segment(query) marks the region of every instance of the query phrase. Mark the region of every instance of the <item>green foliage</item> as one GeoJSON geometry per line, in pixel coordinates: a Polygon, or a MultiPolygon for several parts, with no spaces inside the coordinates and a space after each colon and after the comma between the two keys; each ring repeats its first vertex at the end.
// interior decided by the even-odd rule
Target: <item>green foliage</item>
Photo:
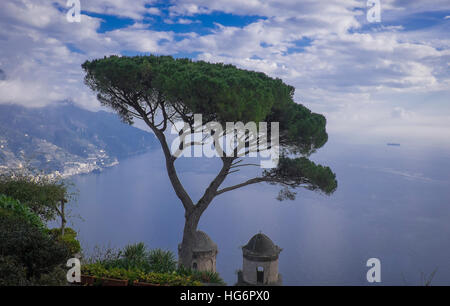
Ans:
{"type": "Polygon", "coordinates": [[[151,268],[148,257],[148,252],[146,246],[142,243],[138,243],[125,246],[123,250],[119,250],[114,254],[109,254],[113,256],[99,261],[107,268],[119,268],[128,270],[129,269],[140,269],[148,272],[151,271],[151,268]]]}
{"type": "Polygon", "coordinates": [[[48,221],[53,220],[58,216],[58,211],[57,207],[62,199],[68,199],[70,196],[68,192],[66,183],[62,182],[53,181],[42,176],[34,176],[29,174],[19,173],[12,173],[8,174],[0,175],[0,194],[4,194],[18,200],[23,204],[29,207],[34,212],[41,217],[43,221],[48,221]]]}
{"type": "Polygon", "coordinates": [[[172,252],[163,250],[158,248],[159,249],[154,249],[150,251],[148,256],[150,265],[152,271],[160,273],[167,273],[175,271],[176,267],[176,262],[174,254],[172,252]]]}
{"type": "Polygon", "coordinates": [[[130,280],[130,283],[135,280],[157,284],[167,285],[182,286],[196,285],[201,283],[211,283],[224,284],[218,273],[205,271],[197,271],[181,267],[177,268],[174,253],[160,249],[148,250],[142,242],[125,246],[122,250],[115,250],[108,248],[102,252],[98,251],[94,259],[87,260],[90,263],[82,265],[82,274],[98,277],[103,277],[130,280]]]}
{"type": "Polygon", "coordinates": [[[18,270],[12,274],[16,275],[12,279],[2,277],[3,282],[17,281],[19,285],[26,281],[31,284],[43,284],[45,281],[45,275],[53,273],[59,267],[64,264],[70,254],[66,246],[53,239],[48,233],[38,226],[29,221],[26,215],[11,213],[11,209],[0,209],[0,256],[2,258],[2,270],[6,271],[11,268],[11,264],[15,263],[18,270]],[[25,279],[23,279],[23,271],[25,271],[25,279]]]}
{"type": "MultiPolygon", "coordinates": [[[[300,186],[310,190],[320,190],[326,194],[330,194],[336,190],[337,186],[336,176],[329,167],[318,165],[304,157],[296,158],[287,158],[284,156],[280,156],[278,167],[264,172],[265,177],[276,180],[276,182],[280,182],[286,186],[291,188],[295,188],[300,186]]],[[[285,190],[285,193],[289,199],[290,194],[288,190],[285,190]]]]}
{"type": "Polygon", "coordinates": [[[94,263],[90,264],[82,264],[81,271],[83,275],[93,276],[99,278],[105,277],[110,278],[126,280],[132,281],[137,279],[137,269],[127,269],[119,267],[108,267],[101,263],[94,263]]]}
{"type": "Polygon", "coordinates": [[[86,73],[85,83],[99,94],[98,98],[105,105],[109,106],[118,111],[125,121],[131,122],[131,117],[124,104],[110,88],[117,89],[126,94],[140,93],[138,98],[142,100],[151,97],[154,93],[163,94],[167,101],[182,101],[183,105],[189,108],[190,113],[202,113],[206,119],[222,122],[231,121],[254,121],[258,122],[264,119],[270,111],[272,105],[283,91],[278,90],[278,86],[285,86],[288,96],[282,97],[287,99],[293,91],[292,87],[282,84],[281,80],[274,80],[262,73],[237,69],[233,65],[211,64],[203,61],[195,62],[188,59],[174,59],[169,56],[122,57],[112,56],[103,59],[85,62],[82,66],[86,73]]]}
{"type": "Polygon", "coordinates": [[[176,262],[175,257],[172,252],[158,249],[148,251],[144,243],[140,242],[141,243],[132,244],[125,246],[123,250],[118,251],[115,255],[105,259],[98,260],[105,268],[120,268],[128,270],[131,269],[138,269],[145,272],[172,273],[176,268],[176,262]]]}
{"type": "Polygon", "coordinates": [[[52,228],[54,229],[50,229],[49,233],[56,239],[62,243],[68,248],[70,253],[73,254],[79,253],[81,251],[81,247],[80,242],[76,239],[77,235],[77,232],[71,228],[65,228],[64,235],[63,237],[61,234],[61,229],[59,228],[52,228]]]}
{"type": "MultiPolygon", "coordinates": [[[[169,56],[150,56],[122,57],[112,56],[85,62],[82,66],[85,72],[85,82],[97,95],[98,99],[102,104],[115,110],[125,122],[132,124],[134,118],[145,119],[148,125],[159,109],[165,115],[170,114],[172,121],[180,119],[192,125],[193,114],[203,114],[203,121],[232,122],[279,122],[280,144],[285,160],[292,159],[292,161],[279,164],[279,169],[270,173],[270,178],[266,175],[259,181],[280,184],[291,188],[304,187],[330,194],[336,189],[337,185],[334,175],[329,168],[316,165],[306,159],[328,141],[325,116],[312,112],[303,105],[295,103],[293,99],[295,89],[281,80],[272,78],[263,73],[239,69],[232,65],[184,59],[175,59],[169,56]],[[286,170],[286,165],[292,165],[292,170],[286,170]]],[[[285,189],[285,198],[293,198],[295,194],[285,189]]]]}
{"type": "Polygon", "coordinates": [[[142,242],[138,242],[140,243],[132,244],[125,246],[123,253],[123,257],[126,259],[130,261],[135,261],[137,262],[146,260],[148,255],[147,253],[147,249],[144,243],[142,242]]]}
{"type": "Polygon", "coordinates": [[[314,113],[304,106],[300,104],[293,103],[290,101],[283,100],[283,102],[275,105],[267,119],[268,122],[279,121],[280,135],[280,144],[286,151],[297,154],[309,155],[321,147],[327,142],[328,138],[325,127],[326,125],[326,118],[322,115],[314,113]]]}
{"type": "Polygon", "coordinates": [[[16,261],[14,257],[10,256],[0,256],[0,286],[22,286],[29,285],[29,282],[26,277],[26,269],[20,264],[16,261]]]}
{"type": "Polygon", "coordinates": [[[172,274],[166,273],[158,273],[152,272],[150,273],[142,273],[138,274],[137,280],[142,282],[172,286],[201,286],[201,282],[195,279],[191,276],[183,276],[173,273],[172,274]]]}
{"type": "Polygon", "coordinates": [[[180,266],[177,270],[177,274],[186,276],[190,276],[193,279],[200,282],[205,283],[209,283],[222,285],[226,285],[226,284],[217,272],[209,271],[205,271],[193,270],[189,268],[185,268],[184,266],[180,266]]]}
{"type": "Polygon", "coordinates": [[[19,201],[5,195],[0,194],[0,214],[6,216],[10,215],[11,217],[15,216],[21,218],[25,221],[39,229],[43,231],[45,227],[40,218],[34,213],[26,206],[21,204],[19,201]]]}
{"type": "Polygon", "coordinates": [[[103,265],[99,263],[95,263],[93,264],[82,265],[82,274],[96,277],[97,278],[111,278],[115,279],[128,280],[130,285],[135,281],[145,282],[155,284],[174,286],[198,286],[202,284],[189,276],[183,276],[172,273],[167,273],[145,272],[138,269],[127,269],[115,267],[116,268],[107,268],[103,265]]]}

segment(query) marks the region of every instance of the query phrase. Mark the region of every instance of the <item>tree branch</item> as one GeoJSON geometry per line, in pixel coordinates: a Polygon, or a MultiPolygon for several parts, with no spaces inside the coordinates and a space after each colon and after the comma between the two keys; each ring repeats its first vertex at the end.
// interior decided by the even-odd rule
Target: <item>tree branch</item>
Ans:
{"type": "MultiPolygon", "coordinates": [[[[166,160],[166,167],[170,181],[177,196],[181,201],[187,213],[189,213],[194,208],[194,204],[192,200],[186,191],[178,177],[174,163],[175,159],[172,155],[163,132],[154,126],[146,116],[143,117],[145,123],[150,127],[155,134],[159,141],[163,150],[164,155],[166,160]]],[[[141,109],[135,109],[140,113],[145,112],[141,109]]]]}
{"type": "Polygon", "coordinates": [[[258,178],[254,178],[242,183],[228,187],[222,189],[217,191],[216,194],[217,195],[243,187],[249,185],[257,183],[270,181],[269,179],[262,177],[256,177],[258,178]]]}
{"type": "Polygon", "coordinates": [[[217,190],[223,182],[228,174],[231,166],[235,158],[222,157],[223,165],[220,171],[213,181],[209,185],[204,194],[198,202],[196,208],[200,210],[200,214],[207,208],[213,199],[217,194],[217,190]]]}

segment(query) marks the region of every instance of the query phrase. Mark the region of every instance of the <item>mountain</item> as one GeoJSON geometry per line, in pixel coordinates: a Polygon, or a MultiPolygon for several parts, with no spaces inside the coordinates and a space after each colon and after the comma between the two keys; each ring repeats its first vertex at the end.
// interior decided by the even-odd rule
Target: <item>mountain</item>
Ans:
{"type": "Polygon", "coordinates": [[[121,122],[117,115],[103,111],[93,112],[81,108],[70,102],[62,102],[54,105],[37,108],[28,108],[17,105],[0,105],[0,171],[12,168],[20,168],[26,165],[34,169],[42,170],[47,173],[56,173],[63,176],[89,172],[117,164],[121,159],[150,150],[156,146],[156,140],[154,135],[121,122]]]}

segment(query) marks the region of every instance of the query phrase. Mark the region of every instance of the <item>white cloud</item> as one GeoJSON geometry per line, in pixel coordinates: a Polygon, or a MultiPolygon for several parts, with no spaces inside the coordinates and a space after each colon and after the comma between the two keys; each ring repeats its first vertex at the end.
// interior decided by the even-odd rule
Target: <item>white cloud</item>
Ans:
{"type": "Polygon", "coordinates": [[[194,20],[185,18],[178,18],[177,20],[169,19],[171,18],[166,18],[162,21],[167,24],[181,24],[186,25],[194,23],[202,23],[198,20],[194,20]]]}
{"type": "Polygon", "coordinates": [[[179,18],[177,22],[177,23],[182,24],[189,24],[194,23],[199,21],[190,20],[192,19],[179,18]]]}
{"type": "MultiPolygon", "coordinates": [[[[0,83],[0,103],[17,103],[29,106],[38,106],[66,99],[71,99],[85,107],[96,109],[99,105],[94,95],[83,83],[83,73],[80,66],[85,60],[100,57],[111,54],[120,54],[122,50],[134,50],[144,52],[165,52],[159,45],[162,39],[171,41],[173,34],[169,33],[144,30],[142,24],[136,23],[128,28],[102,33],[96,32],[100,25],[100,19],[83,15],[80,23],[68,23],[64,12],[59,11],[57,7],[49,5],[47,1],[19,1],[1,2],[0,7],[0,41],[7,41],[7,47],[0,48],[0,67],[8,75],[8,79],[0,83]]],[[[119,1],[115,4],[126,4],[119,1]]]]}
{"type": "Polygon", "coordinates": [[[151,0],[135,0],[131,1],[127,0],[98,0],[92,1],[81,1],[81,6],[82,10],[96,13],[112,15],[131,18],[137,20],[143,19],[145,14],[158,15],[161,13],[159,9],[155,7],[148,7],[153,4],[157,1],[151,0]]]}
{"type": "MultiPolygon", "coordinates": [[[[0,2],[0,69],[4,70],[9,79],[0,81],[0,103],[12,102],[30,105],[39,105],[69,98],[84,106],[97,107],[94,95],[84,85],[80,64],[85,60],[128,51],[164,54],[199,52],[198,59],[214,62],[232,63],[243,68],[263,71],[296,87],[296,100],[305,104],[313,110],[327,115],[330,132],[364,137],[381,138],[393,133],[401,138],[427,139],[437,143],[447,136],[450,129],[450,107],[439,105],[440,112],[435,113],[426,104],[432,99],[448,99],[450,84],[450,40],[446,23],[420,30],[408,31],[401,25],[393,26],[381,24],[373,30],[365,30],[365,1],[316,0],[272,2],[259,0],[243,1],[173,1],[164,22],[186,24],[197,22],[195,15],[219,11],[231,14],[261,16],[261,18],[245,26],[226,26],[216,23],[210,34],[185,33],[181,34],[165,31],[154,31],[143,22],[147,14],[165,16],[155,5],[155,1],[138,0],[132,3],[124,0],[102,1],[82,1],[82,10],[136,19],[136,23],[129,27],[98,34],[101,19],[82,15],[82,23],[68,23],[65,14],[47,1],[12,0],[0,2]]],[[[385,0],[382,4],[383,20],[390,20],[421,12],[450,9],[448,1],[437,0],[432,7],[420,2],[385,0]]],[[[59,7],[65,7],[65,1],[58,0],[59,7]]]]}

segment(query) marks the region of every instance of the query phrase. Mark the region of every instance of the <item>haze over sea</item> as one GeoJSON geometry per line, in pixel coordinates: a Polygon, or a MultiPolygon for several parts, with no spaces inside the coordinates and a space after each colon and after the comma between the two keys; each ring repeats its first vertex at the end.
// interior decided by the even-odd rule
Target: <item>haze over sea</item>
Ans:
{"type": "MultiPolygon", "coordinates": [[[[419,147],[403,143],[399,146],[387,146],[385,142],[374,145],[355,145],[330,137],[330,141],[311,158],[316,161],[330,166],[337,175],[338,189],[333,195],[327,196],[300,189],[295,200],[282,202],[275,200],[279,187],[263,184],[250,186],[218,196],[204,214],[199,225],[219,246],[217,270],[229,285],[234,285],[237,277],[235,271],[242,267],[242,247],[255,234],[262,231],[283,249],[278,262],[284,285],[366,285],[366,261],[373,257],[381,259],[381,285],[421,285],[421,273],[428,275],[437,269],[432,285],[450,285],[450,179],[450,153],[430,147],[419,147]]],[[[75,218],[72,225],[79,231],[83,247],[89,252],[95,245],[121,247],[127,244],[143,241],[151,248],[171,249],[175,254],[182,235],[184,211],[171,186],[165,171],[162,152],[157,150],[125,160],[120,164],[101,173],[76,176],[72,178],[80,193],[73,211],[84,219],[75,218]]],[[[184,158],[177,161],[180,176],[186,188],[197,200],[218,170],[220,160],[201,158],[184,158]]],[[[224,185],[242,182],[252,170],[245,170],[231,175],[224,185]]]]}

